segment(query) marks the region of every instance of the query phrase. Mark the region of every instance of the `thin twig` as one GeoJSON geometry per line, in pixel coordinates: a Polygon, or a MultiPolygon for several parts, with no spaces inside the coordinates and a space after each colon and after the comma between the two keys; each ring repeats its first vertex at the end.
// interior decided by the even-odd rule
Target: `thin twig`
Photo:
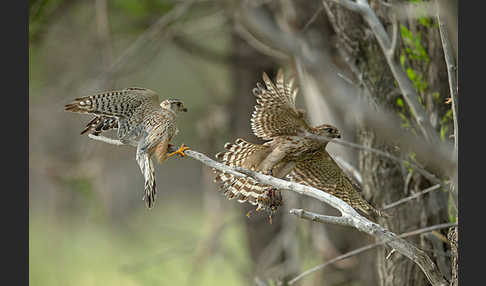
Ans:
{"type": "Polygon", "coordinates": [[[315,12],[311,18],[304,26],[301,30],[301,32],[305,32],[312,23],[317,19],[319,15],[322,11],[325,8],[323,7],[319,7],[319,9],[315,12]]]}
{"type": "Polygon", "coordinates": [[[419,192],[405,198],[401,199],[397,201],[387,205],[382,208],[382,210],[390,209],[407,202],[412,200],[418,197],[426,194],[432,191],[437,190],[441,188],[441,184],[437,184],[419,192]]]}
{"type": "Polygon", "coordinates": [[[288,60],[289,58],[287,55],[267,45],[260,41],[256,38],[243,26],[237,23],[235,23],[235,30],[238,34],[240,36],[247,41],[247,43],[257,50],[264,54],[277,59],[282,60],[288,60]]]}
{"type": "MultiPolygon", "coordinates": [[[[332,264],[342,260],[359,254],[377,247],[384,244],[384,242],[378,242],[364,246],[344,254],[336,257],[322,264],[316,266],[300,274],[294,278],[290,280],[288,284],[291,285],[298,281],[306,276],[310,275],[312,273],[322,269],[332,264]]],[[[397,236],[400,238],[404,238],[434,231],[434,230],[446,228],[457,225],[457,223],[446,223],[444,224],[440,224],[404,233],[397,236]]]]}
{"type": "Polygon", "coordinates": [[[140,36],[126,49],[122,53],[121,55],[117,57],[109,68],[104,74],[99,77],[105,78],[120,71],[126,65],[127,61],[132,60],[135,55],[139,53],[141,48],[145,46],[153,40],[161,37],[162,34],[166,31],[168,27],[186,13],[188,12],[190,7],[194,4],[195,0],[191,0],[185,1],[179,3],[167,13],[158,20],[140,36]]]}
{"type": "Polygon", "coordinates": [[[100,135],[98,135],[88,134],[88,137],[94,140],[100,141],[106,143],[113,145],[120,146],[127,145],[125,144],[119,140],[113,139],[100,135]]]}
{"type": "MultiPolygon", "coordinates": [[[[434,175],[423,168],[412,162],[397,157],[389,153],[370,147],[354,143],[341,139],[334,139],[330,142],[342,145],[371,152],[387,158],[398,162],[402,164],[408,164],[409,167],[415,170],[424,176],[432,182],[442,186],[446,186],[443,182],[434,175]]],[[[329,141],[330,138],[317,135],[308,135],[308,137],[318,140],[329,141]]]]}
{"type": "Polygon", "coordinates": [[[313,222],[328,223],[347,226],[349,225],[349,220],[345,217],[338,217],[334,216],[322,215],[310,212],[305,211],[302,209],[292,209],[288,212],[301,218],[313,221],[313,222]]]}
{"type": "Polygon", "coordinates": [[[393,22],[392,29],[392,41],[390,49],[387,51],[389,57],[393,57],[394,56],[398,40],[398,32],[399,28],[397,16],[394,12],[391,17],[392,17],[392,24],[393,22]]]}

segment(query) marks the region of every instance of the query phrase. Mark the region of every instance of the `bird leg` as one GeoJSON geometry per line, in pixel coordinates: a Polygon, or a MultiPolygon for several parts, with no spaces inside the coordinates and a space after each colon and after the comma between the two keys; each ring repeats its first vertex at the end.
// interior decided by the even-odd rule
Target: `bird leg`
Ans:
{"type": "Polygon", "coordinates": [[[88,134],[88,137],[92,139],[96,140],[110,144],[119,146],[124,145],[125,145],[122,141],[114,139],[109,138],[101,135],[98,135],[88,134]]]}
{"type": "Polygon", "coordinates": [[[185,147],[183,143],[179,148],[179,149],[173,152],[172,152],[167,155],[169,157],[177,154],[181,156],[181,157],[185,157],[184,151],[189,150],[190,150],[190,148],[186,146],[185,147]]]}

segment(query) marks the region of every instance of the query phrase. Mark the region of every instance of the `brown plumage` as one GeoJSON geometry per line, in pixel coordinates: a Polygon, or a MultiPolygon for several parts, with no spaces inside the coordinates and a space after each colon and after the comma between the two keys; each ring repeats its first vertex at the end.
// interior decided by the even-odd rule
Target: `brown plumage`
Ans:
{"type": "Polygon", "coordinates": [[[176,125],[176,113],[187,111],[182,102],[176,99],[168,99],[160,102],[157,94],[153,91],[145,88],[132,87],[121,90],[105,92],[85,97],[77,98],[69,104],[65,105],[65,110],[72,112],[90,114],[95,116],[87,125],[81,134],[89,133],[97,136],[106,130],[117,129],[117,136],[120,142],[137,147],[136,158],[145,180],[144,194],[143,198],[148,208],[152,208],[155,202],[157,192],[155,178],[155,174],[151,156],[155,155],[160,164],[170,156],[177,154],[184,156],[184,150],[189,149],[183,145],[175,152],[167,154],[169,142],[178,132],[176,125]]]}
{"type": "Polygon", "coordinates": [[[316,151],[303,156],[300,159],[288,176],[292,181],[313,187],[324,191],[339,198],[348,204],[356,210],[366,215],[371,218],[374,216],[388,216],[376,209],[361,196],[361,190],[359,186],[351,181],[337,164],[324,147],[316,151]]]}
{"type": "MultiPolygon", "coordinates": [[[[259,83],[253,91],[258,103],[252,116],[251,123],[252,130],[256,136],[268,141],[261,145],[247,142],[242,139],[237,139],[234,144],[228,143],[225,146],[226,151],[215,156],[229,166],[239,166],[281,178],[285,177],[294,167],[300,157],[310,151],[315,150],[328,143],[305,138],[309,134],[327,136],[331,138],[339,137],[339,131],[331,125],[323,125],[315,127],[310,126],[305,118],[305,113],[295,107],[295,99],[298,90],[293,87],[293,80],[285,84],[282,70],[277,73],[276,84],[272,82],[265,72],[263,78],[265,86],[259,83]]],[[[237,198],[239,202],[247,201],[257,206],[257,210],[264,209],[274,212],[282,203],[280,191],[270,186],[260,184],[249,178],[236,178],[229,174],[215,170],[216,176],[215,181],[222,183],[222,189],[228,198],[237,198]]]]}
{"type": "MultiPolygon", "coordinates": [[[[332,125],[324,124],[314,127],[310,126],[305,117],[305,112],[296,108],[294,100],[299,90],[293,87],[294,81],[284,82],[283,70],[279,70],[274,84],[264,72],[263,77],[264,85],[258,83],[253,92],[257,99],[257,104],[251,118],[251,126],[254,134],[264,140],[270,140],[261,145],[250,143],[238,138],[234,144],[226,143],[225,147],[226,151],[216,154],[216,158],[229,166],[237,166],[271,175],[278,178],[285,178],[289,173],[292,180],[324,190],[342,199],[353,207],[362,210],[366,213],[381,214],[361,197],[356,187],[350,181],[330,156],[325,149],[328,143],[312,139],[307,135],[316,135],[325,136],[329,138],[340,138],[340,131],[332,125]]],[[[222,189],[228,198],[237,198],[239,202],[249,202],[257,206],[257,210],[264,209],[274,212],[282,203],[280,191],[270,186],[260,184],[250,178],[237,178],[229,174],[215,170],[216,176],[215,181],[222,183],[222,189]]]]}

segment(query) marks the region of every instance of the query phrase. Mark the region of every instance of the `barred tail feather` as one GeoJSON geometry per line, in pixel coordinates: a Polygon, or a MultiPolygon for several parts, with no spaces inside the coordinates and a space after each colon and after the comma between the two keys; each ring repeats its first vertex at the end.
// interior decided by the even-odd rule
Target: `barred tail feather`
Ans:
{"type": "Polygon", "coordinates": [[[137,148],[136,159],[145,180],[144,187],[144,192],[143,199],[146,205],[150,210],[154,205],[156,200],[157,191],[156,187],[155,174],[153,163],[148,154],[143,152],[140,148],[137,148]]]}
{"type": "Polygon", "coordinates": [[[156,199],[157,192],[156,185],[154,168],[151,159],[147,159],[149,160],[146,160],[146,168],[148,168],[144,175],[145,175],[144,194],[143,200],[145,201],[146,205],[147,208],[150,209],[154,206],[156,199]]]}
{"type": "Polygon", "coordinates": [[[70,103],[65,105],[65,111],[67,111],[79,113],[91,113],[95,111],[96,111],[96,96],[85,96],[87,97],[82,97],[74,99],[74,101],[70,103]]]}
{"type": "Polygon", "coordinates": [[[217,170],[214,170],[216,174],[215,182],[219,182],[221,185],[221,189],[226,197],[230,200],[237,199],[238,202],[243,203],[248,202],[258,207],[256,210],[264,210],[274,212],[283,204],[280,192],[271,186],[263,185],[250,178],[239,178],[227,173],[221,172],[217,170]]]}
{"type": "MultiPolygon", "coordinates": [[[[282,204],[279,191],[268,192],[274,187],[260,184],[251,178],[239,178],[227,173],[213,169],[216,175],[215,182],[221,183],[221,188],[226,197],[231,200],[236,199],[241,203],[248,202],[257,206],[257,210],[263,209],[267,210],[274,211],[282,204]]],[[[216,154],[216,158],[231,167],[243,167],[251,170],[255,170],[257,165],[272,151],[267,146],[249,143],[239,137],[234,143],[227,143],[224,145],[225,151],[216,154]]]]}

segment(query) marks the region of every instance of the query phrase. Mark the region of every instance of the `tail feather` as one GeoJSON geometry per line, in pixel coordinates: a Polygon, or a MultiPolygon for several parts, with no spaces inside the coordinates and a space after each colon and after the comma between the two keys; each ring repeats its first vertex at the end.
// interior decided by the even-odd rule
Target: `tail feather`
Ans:
{"type": "Polygon", "coordinates": [[[143,152],[139,148],[137,151],[136,158],[140,168],[145,180],[144,187],[144,194],[143,199],[146,205],[150,210],[154,206],[156,199],[157,191],[156,187],[155,174],[153,163],[148,154],[143,152]]]}
{"type": "MultiPolygon", "coordinates": [[[[220,182],[222,191],[229,200],[236,199],[241,203],[248,202],[257,206],[257,210],[263,209],[275,212],[282,202],[280,191],[276,190],[271,186],[261,184],[250,178],[239,178],[227,173],[214,169],[212,170],[216,173],[215,182],[220,182]]],[[[227,143],[224,145],[225,151],[216,154],[216,158],[231,167],[243,167],[251,170],[255,170],[257,166],[269,152],[266,146],[249,143],[239,138],[233,143],[227,143]]]]}
{"type": "Polygon", "coordinates": [[[74,101],[70,103],[65,105],[65,111],[75,112],[78,113],[92,113],[96,111],[96,108],[97,96],[85,96],[87,97],[82,97],[74,99],[74,101]]]}
{"type": "Polygon", "coordinates": [[[155,204],[157,193],[155,177],[155,174],[152,161],[148,158],[148,165],[146,166],[148,169],[145,174],[144,194],[143,199],[145,201],[147,209],[151,209],[155,204]]]}

